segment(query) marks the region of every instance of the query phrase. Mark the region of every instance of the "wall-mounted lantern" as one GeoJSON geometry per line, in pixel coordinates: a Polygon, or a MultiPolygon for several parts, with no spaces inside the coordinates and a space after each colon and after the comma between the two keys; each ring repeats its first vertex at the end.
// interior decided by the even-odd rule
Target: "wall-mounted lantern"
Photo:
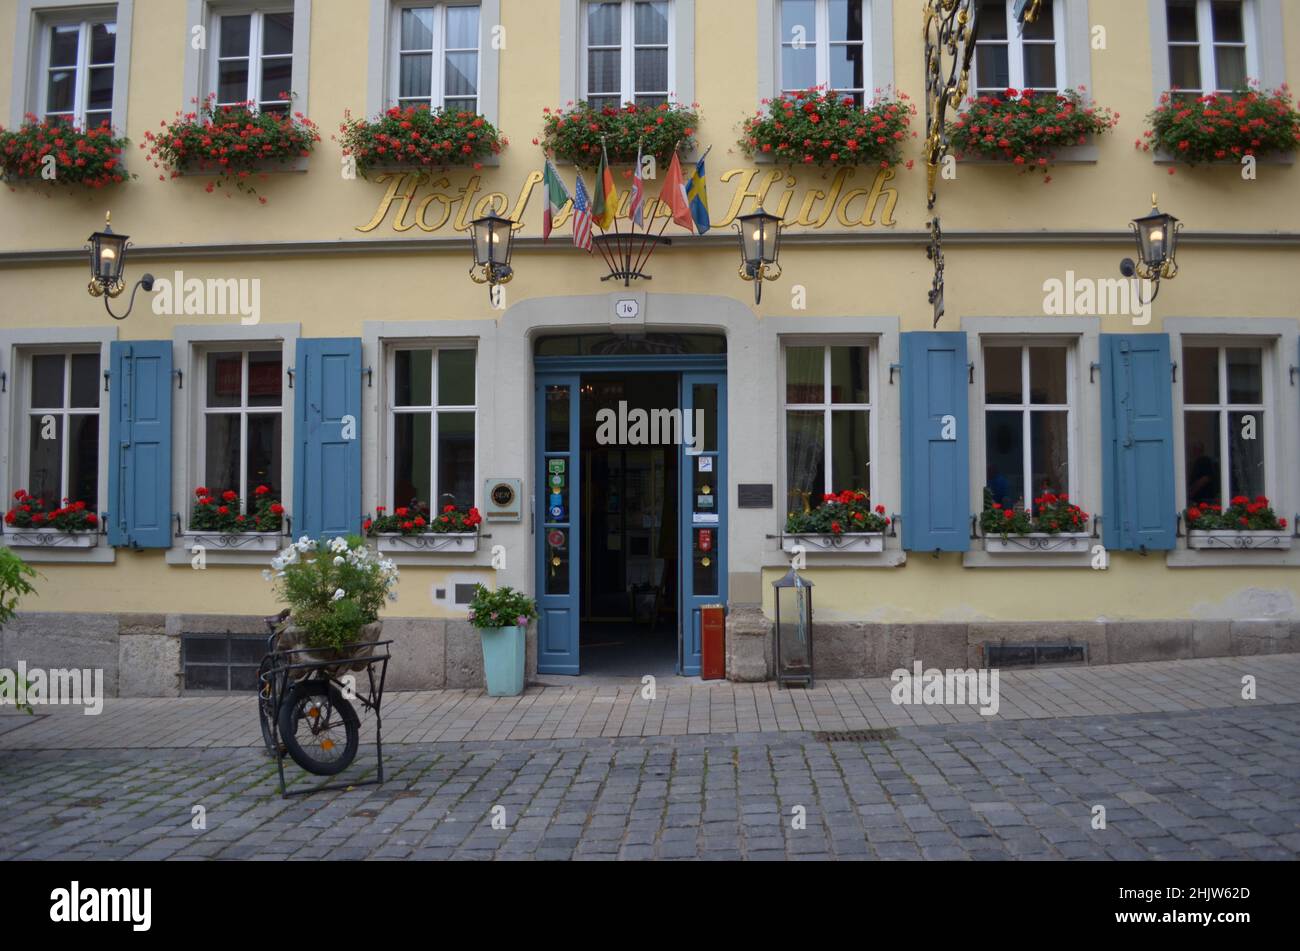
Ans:
{"type": "Polygon", "coordinates": [[[508,283],[513,278],[513,271],[510,263],[513,246],[513,220],[501,217],[493,210],[487,215],[473,220],[470,224],[470,235],[474,257],[474,264],[469,271],[474,283],[489,284],[489,297],[495,302],[494,287],[508,283]]]}
{"type": "Polygon", "coordinates": [[[776,678],[780,688],[792,684],[808,687],[813,687],[813,626],[812,583],[791,569],[785,576],[773,582],[776,637],[776,678]]]}
{"type": "Polygon", "coordinates": [[[126,252],[129,246],[129,236],[116,234],[111,227],[111,213],[106,213],[105,229],[88,237],[91,277],[87,290],[92,297],[103,297],[106,310],[116,320],[125,319],[132,310],[136,293],[142,286],[146,292],[151,292],[154,284],[154,277],[147,273],[135,284],[128,306],[127,312],[119,316],[112,311],[109,301],[120,296],[125,289],[124,272],[126,252]]]}
{"type": "Polygon", "coordinates": [[[779,246],[782,218],[768,213],[760,207],[758,211],[738,217],[736,226],[740,235],[742,263],[739,273],[743,280],[755,282],[755,304],[761,303],[761,288],[763,280],[774,281],[781,276],[779,261],[779,246]]]}
{"type": "Polygon", "coordinates": [[[1160,212],[1157,206],[1157,196],[1152,194],[1152,211],[1147,216],[1133,220],[1129,225],[1134,233],[1138,250],[1138,261],[1126,257],[1120,264],[1121,273],[1128,278],[1136,277],[1153,282],[1154,288],[1149,302],[1154,300],[1158,294],[1161,279],[1171,280],[1177,276],[1176,252],[1178,235],[1183,226],[1174,216],[1160,212]]]}

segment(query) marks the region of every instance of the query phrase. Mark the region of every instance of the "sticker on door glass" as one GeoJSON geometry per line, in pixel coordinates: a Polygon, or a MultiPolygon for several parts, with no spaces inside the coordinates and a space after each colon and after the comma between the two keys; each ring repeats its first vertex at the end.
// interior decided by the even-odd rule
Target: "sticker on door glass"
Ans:
{"type": "Polygon", "coordinates": [[[713,472],[713,456],[700,456],[698,459],[698,471],[703,472],[713,472]]]}
{"type": "Polygon", "coordinates": [[[699,524],[717,524],[719,520],[718,513],[707,513],[695,512],[693,515],[693,522],[699,524]]]}

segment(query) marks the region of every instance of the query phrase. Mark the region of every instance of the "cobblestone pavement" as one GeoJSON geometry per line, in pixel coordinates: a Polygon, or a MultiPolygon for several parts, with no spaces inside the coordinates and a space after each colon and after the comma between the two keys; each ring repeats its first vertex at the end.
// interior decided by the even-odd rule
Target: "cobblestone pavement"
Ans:
{"type": "MultiPolygon", "coordinates": [[[[596,737],[640,737],[695,734],[842,730],[1134,713],[1175,712],[1256,704],[1300,703],[1300,653],[1213,659],[1000,671],[1000,705],[994,717],[985,717],[973,706],[893,705],[889,679],[821,680],[812,690],[779,690],[772,684],[739,684],[680,678],[660,679],[654,701],[644,699],[640,682],[591,686],[583,679],[566,684],[532,685],[519,698],[489,698],[480,689],[390,693],[384,700],[385,744],[596,737]],[[1257,679],[1257,700],[1242,699],[1242,678],[1249,674],[1257,679]]],[[[40,707],[36,719],[0,712],[0,749],[163,748],[258,746],[261,740],[250,697],[223,695],[174,699],[109,699],[100,716],[85,716],[79,708],[40,707]]]]}
{"type": "MultiPolygon", "coordinates": [[[[1261,704],[1203,711],[988,721],[900,727],[892,737],[866,742],[824,742],[805,732],[709,734],[635,738],[587,737],[402,744],[388,748],[386,785],[282,801],[275,792],[273,764],[250,748],[0,750],[0,859],[396,858],[551,859],[1009,859],[1295,859],[1300,853],[1300,704],[1261,704]],[[206,810],[206,830],[192,829],[194,806],[206,810]],[[1092,829],[1093,809],[1105,806],[1106,829],[1092,829]],[[505,828],[491,827],[498,805],[505,828]]],[[[365,745],[351,774],[359,780],[361,763],[373,763],[373,746],[365,745]]]]}

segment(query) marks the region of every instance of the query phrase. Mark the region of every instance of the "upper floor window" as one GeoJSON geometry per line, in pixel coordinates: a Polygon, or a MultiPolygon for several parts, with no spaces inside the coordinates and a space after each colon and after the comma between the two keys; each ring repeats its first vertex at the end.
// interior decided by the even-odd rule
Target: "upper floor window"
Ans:
{"type": "Polygon", "coordinates": [[[42,499],[47,511],[60,508],[64,500],[84,502],[88,511],[97,512],[99,486],[100,394],[102,387],[99,350],[68,352],[33,352],[26,355],[25,368],[31,382],[24,390],[25,452],[21,455],[23,467],[18,479],[30,495],[42,499]]]}
{"type": "Polygon", "coordinates": [[[781,44],[779,63],[779,88],[782,93],[794,92],[815,86],[827,88],[854,99],[859,108],[865,105],[871,75],[869,26],[870,20],[870,0],[780,0],[781,44]]]}
{"type": "Polygon", "coordinates": [[[672,4],[667,0],[621,0],[621,2],[587,2],[583,19],[583,67],[582,98],[595,107],[619,107],[627,101],[640,106],[654,107],[667,102],[672,88],[673,60],[670,38],[672,34],[672,4]]]}
{"type": "Polygon", "coordinates": [[[977,14],[977,37],[973,84],[977,95],[997,95],[1008,88],[1054,92],[1063,86],[1065,45],[1060,34],[1061,0],[1046,0],[1033,23],[1026,23],[1022,32],[1014,14],[1014,0],[979,0],[977,14]]]}
{"type": "Polygon", "coordinates": [[[216,16],[217,54],[213,62],[214,72],[213,83],[217,105],[232,105],[248,103],[261,110],[289,112],[293,90],[293,47],[294,15],[292,11],[255,11],[243,13],[226,13],[216,16]]]}
{"type": "Polygon", "coordinates": [[[467,3],[441,3],[403,6],[392,20],[393,35],[389,46],[396,54],[396,68],[391,71],[390,100],[402,107],[423,105],[478,113],[479,70],[480,5],[467,3]]]}
{"type": "Polygon", "coordinates": [[[994,502],[1009,510],[1021,502],[1032,513],[1034,499],[1045,493],[1059,495],[1071,493],[1074,428],[1071,417],[1074,394],[1070,344],[1053,342],[1038,344],[999,341],[986,343],[983,349],[986,489],[994,502]]]}
{"type": "Polygon", "coordinates": [[[1273,417],[1266,410],[1266,347],[1243,342],[1219,347],[1206,343],[1184,344],[1182,357],[1186,496],[1187,505],[1220,504],[1226,509],[1233,497],[1267,495],[1265,474],[1265,423],[1273,417]]]}
{"type": "Polygon", "coordinates": [[[1249,70],[1248,62],[1253,54],[1247,39],[1247,4],[1241,0],[1166,0],[1171,88],[1195,95],[1242,90],[1246,87],[1249,70]]]}
{"type": "Polygon", "coordinates": [[[43,102],[40,112],[47,117],[61,117],[83,128],[95,128],[105,123],[111,124],[115,75],[117,24],[110,13],[103,17],[51,22],[44,28],[42,56],[43,102]]]}
{"type": "Polygon", "coordinates": [[[394,507],[437,511],[452,503],[462,508],[475,505],[476,447],[476,351],[472,349],[442,349],[427,347],[396,347],[389,352],[388,377],[390,382],[388,424],[388,503],[394,507]]]}
{"type": "Polygon", "coordinates": [[[786,511],[800,511],[805,504],[813,508],[822,503],[824,495],[850,490],[873,492],[871,463],[874,432],[871,363],[871,345],[790,346],[785,349],[786,511]]]}
{"type": "Polygon", "coordinates": [[[235,491],[251,512],[257,487],[265,485],[275,500],[283,497],[282,430],[283,361],[281,349],[231,349],[224,343],[221,349],[202,352],[200,360],[203,399],[199,451],[205,487],[217,498],[225,491],[235,491]]]}

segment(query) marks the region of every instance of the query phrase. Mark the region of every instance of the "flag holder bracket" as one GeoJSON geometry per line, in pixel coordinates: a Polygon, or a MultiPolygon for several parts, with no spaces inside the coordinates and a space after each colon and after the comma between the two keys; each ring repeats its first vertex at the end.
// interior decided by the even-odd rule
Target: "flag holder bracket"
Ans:
{"type": "Polygon", "coordinates": [[[602,281],[619,280],[628,288],[634,279],[651,280],[652,276],[644,270],[655,248],[661,245],[672,245],[672,238],[649,233],[615,232],[594,236],[592,242],[598,247],[611,273],[601,278],[602,281]]]}

